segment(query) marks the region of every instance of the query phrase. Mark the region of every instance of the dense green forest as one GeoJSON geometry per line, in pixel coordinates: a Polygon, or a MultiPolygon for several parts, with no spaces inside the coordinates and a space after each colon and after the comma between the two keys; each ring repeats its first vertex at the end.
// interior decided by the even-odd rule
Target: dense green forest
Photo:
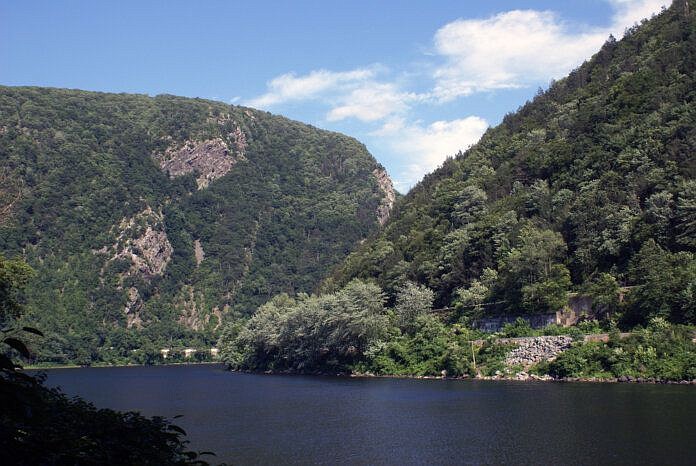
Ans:
{"type": "Polygon", "coordinates": [[[38,360],[49,363],[155,362],[162,347],[212,347],[223,321],[250,314],[276,293],[312,292],[323,276],[383,221],[394,196],[389,179],[364,146],[353,139],[256,110],[209,101],[163,95],[155,97],[27,87],[0,87],[0,206],[0,251],[8,258],[23,257],[36,271],[26,293],[27,311],[21,322],[44,330],[46,337],[35,342],[38,360]]]}
{"type": "Polygon", "coordinates": [[[537,313],[561,308],[569,290],[595,292],[616,284],[637,287],[625,296],[632,304],[624,317],[627,324],[640,323],[657,314],[676,322],[696,322],[694,253],[696,245],[696,20],[677,5],[627,32],[620,42],[611,37],[598,53],[564,79],[556,82],[484,135],[478,144],[444,163],[400,200],[385,228],[355,251],[333,274],[327,287],[341,287],[354,278],[374,279],[390,296],[406,279],[424,284],[435,292],[437,307],[459,307],[463,313],[537,313]],[[495,302],[499,305],[480,307],[475,305],[495,302]]]}
{"type": "MultiPolygon", "coordinates": [[[[680,1],[670,8],[628,30],[620,41],[610,37],[599,52],[567,77],[556,82],[484,135],[478,144],[450,159],[397,202],[387,225],[358,247],[324,282],[321,296],[278,296],[262,306],[246,324],[236,323],[225,329],[221,343],[224,358],[234,367],[253,370],[370,372],[386,374],[475,374],[474,359],[491,370],[499,367],[506,351],[503,345],[483,345],[475,349],[471,340],[484,337],[471,327],[483,317],[553,313],[568,305],[570,294],[588,297],[606,320],[585,322],[588,331],[637,330],[640,335],[623,342],[580,344],[544,372],[560,376],[583,374],[645,375],[667,379],[696,377],[696,346],[690,326],[696,321],[696,18],[680,1]],[[656,370],[661,359],[670,367],[656,370]]],[[[583,331],[550,326],[546,333],[583,331]]]]}

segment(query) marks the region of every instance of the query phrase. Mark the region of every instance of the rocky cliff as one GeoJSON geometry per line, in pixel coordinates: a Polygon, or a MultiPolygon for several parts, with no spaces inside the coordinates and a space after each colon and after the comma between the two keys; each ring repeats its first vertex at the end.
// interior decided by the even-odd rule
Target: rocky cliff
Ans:
{"type": "Polygon", "coordinates": [[[377,209],[377,218],[381,226],[384,225],[388,219],[396,199],[396,193],[394,189],[392,181],[384,168],[379,168],[372,171],[377,181],[379,188],[383,192],[383,197],[377,209]]]}

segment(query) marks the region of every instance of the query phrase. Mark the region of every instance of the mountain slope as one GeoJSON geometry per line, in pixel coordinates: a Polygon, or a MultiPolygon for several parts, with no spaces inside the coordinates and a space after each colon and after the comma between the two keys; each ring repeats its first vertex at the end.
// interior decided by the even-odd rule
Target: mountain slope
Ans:
{"type": "Polygon", "coordinates": [[[5,177],[14,183],[4,191],[22,192],[9,217],[0,222],[0,250],[7,256],[23,255],[38,274],[28,297],[28,320],[51,335],[41,351],[44,358],[60,361],[120,360],[134,350],[182,344],[209,344],[225,315],[247,313],[278,292],[311,292],[323,275],[385,220],[393,201],[391,182],[363,145],[353,139],[259,111],[202,100],[165,96],[153,97],[41,88],[0,87],[0,163],[5,177]]]}
{"type": "Polygon", "coordinates": [[[373,279],[392,296],[406,280],[425,284],[436,292],[436,306],[457,308],[461,316],[474,319],[484,314],[519,314],[559,309],[566,301],[568,290],[591,292],[597,296],[620,285],[637,285],[633,307],[642,311],[624,318],[639,321],[657,313],[678,321],[696,321],[692,296],[696,289],[693,254],[696,244],[696,51],[696,21],[687,1],[681,0],[655,18],[629,30],[620,42],[611,37],[594,57],[488,131],[477,145],[449,160],[396,203],[391,218],[382,231],[360,246],[326,281],[326,290],[341,287],[355,277],[373,279]],[[649,277],[650,263],[662,275],[664,292],[650,294],[661,277],[649,277]]]}

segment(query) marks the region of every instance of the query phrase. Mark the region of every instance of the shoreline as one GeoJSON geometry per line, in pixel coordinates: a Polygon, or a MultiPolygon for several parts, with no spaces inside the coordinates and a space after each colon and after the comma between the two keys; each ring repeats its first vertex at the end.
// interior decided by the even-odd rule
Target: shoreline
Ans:
{"type": "Polygon", "coordinates": [[[368,379],[373,378],[415,380],[485,381],[523,382],[528,383],[540,382],[563,383],[602,383],[656,385],[691,385],[696,386],[696,379],[676,381],[624,376],[616,378],[608,378],[588,377],[556,379],[549,376],[538,376],[534,374],[523,373],[507,376],[482,376],[472,377],[467,375],[463,376],[428,376],[406,375],[382,375],[367,373],[310,373],[262,371],[255,371],[227,369],[232,372],[261,375],[309,376],[350,378],[361,378],[368,379]]]}
{"type": "Polygon", "coordinates": [[[29,365],[25,366],[20,370],[25,371],[37,371],[44,370],[67,369],[103,368],[140,367],[176,366],[197,365],[209,365],[220,364],[224,365],[224,363],[220,361],[203,361],[199,362],[181,362],[161,364],[104,364],[82,365],[75,365],[71,364],[63,365],[29,365]]]}
{"type": "MultiPolygon", "coordinates": [[[[547,375],[543,376],[521,372],[511,375],[502,376],[500,375],[471,377],[467,375],[461,376],[439,376],[429,375],[425,376],[411,375],[380,374],[364,373],[305,373],[290,371],[258,371],[230,369],[224,368],[230,372],[259,375],[304,376],[351,378],[361,378],[368,379],[372,378],[418,380],[483,381],[532,382],[581,383],[621,383],[651,385],[696,385],[696,380],[682,380],[678,381],[626,376],[610,378],[585,377],[556,379],[547,375]]],[[[203,362],[182,362],[162,364],[98,364],[86,366],[72,365],[28,366],[24,367],[21,371],[35,371],[65,369],[102,368],[182,366],[207,365],[226,365],[220,361],[205,361],[203,362]]]]}

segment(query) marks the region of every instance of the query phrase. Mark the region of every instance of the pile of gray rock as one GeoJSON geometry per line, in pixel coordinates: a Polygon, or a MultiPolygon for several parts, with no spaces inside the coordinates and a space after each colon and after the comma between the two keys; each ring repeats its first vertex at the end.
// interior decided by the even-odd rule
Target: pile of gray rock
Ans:
{"type": "Polygon", "coordinates": [[[571,336],[562,335],[560,336],[549,336],[531,337],[508,339],[508,342],[517,344],[519,346],[512,350],[507,354],[505,363],[509,366],[518,366],[528,367],[543,361],[553,359],[559,354],[570,347],[573,340],[571,336]]]}

